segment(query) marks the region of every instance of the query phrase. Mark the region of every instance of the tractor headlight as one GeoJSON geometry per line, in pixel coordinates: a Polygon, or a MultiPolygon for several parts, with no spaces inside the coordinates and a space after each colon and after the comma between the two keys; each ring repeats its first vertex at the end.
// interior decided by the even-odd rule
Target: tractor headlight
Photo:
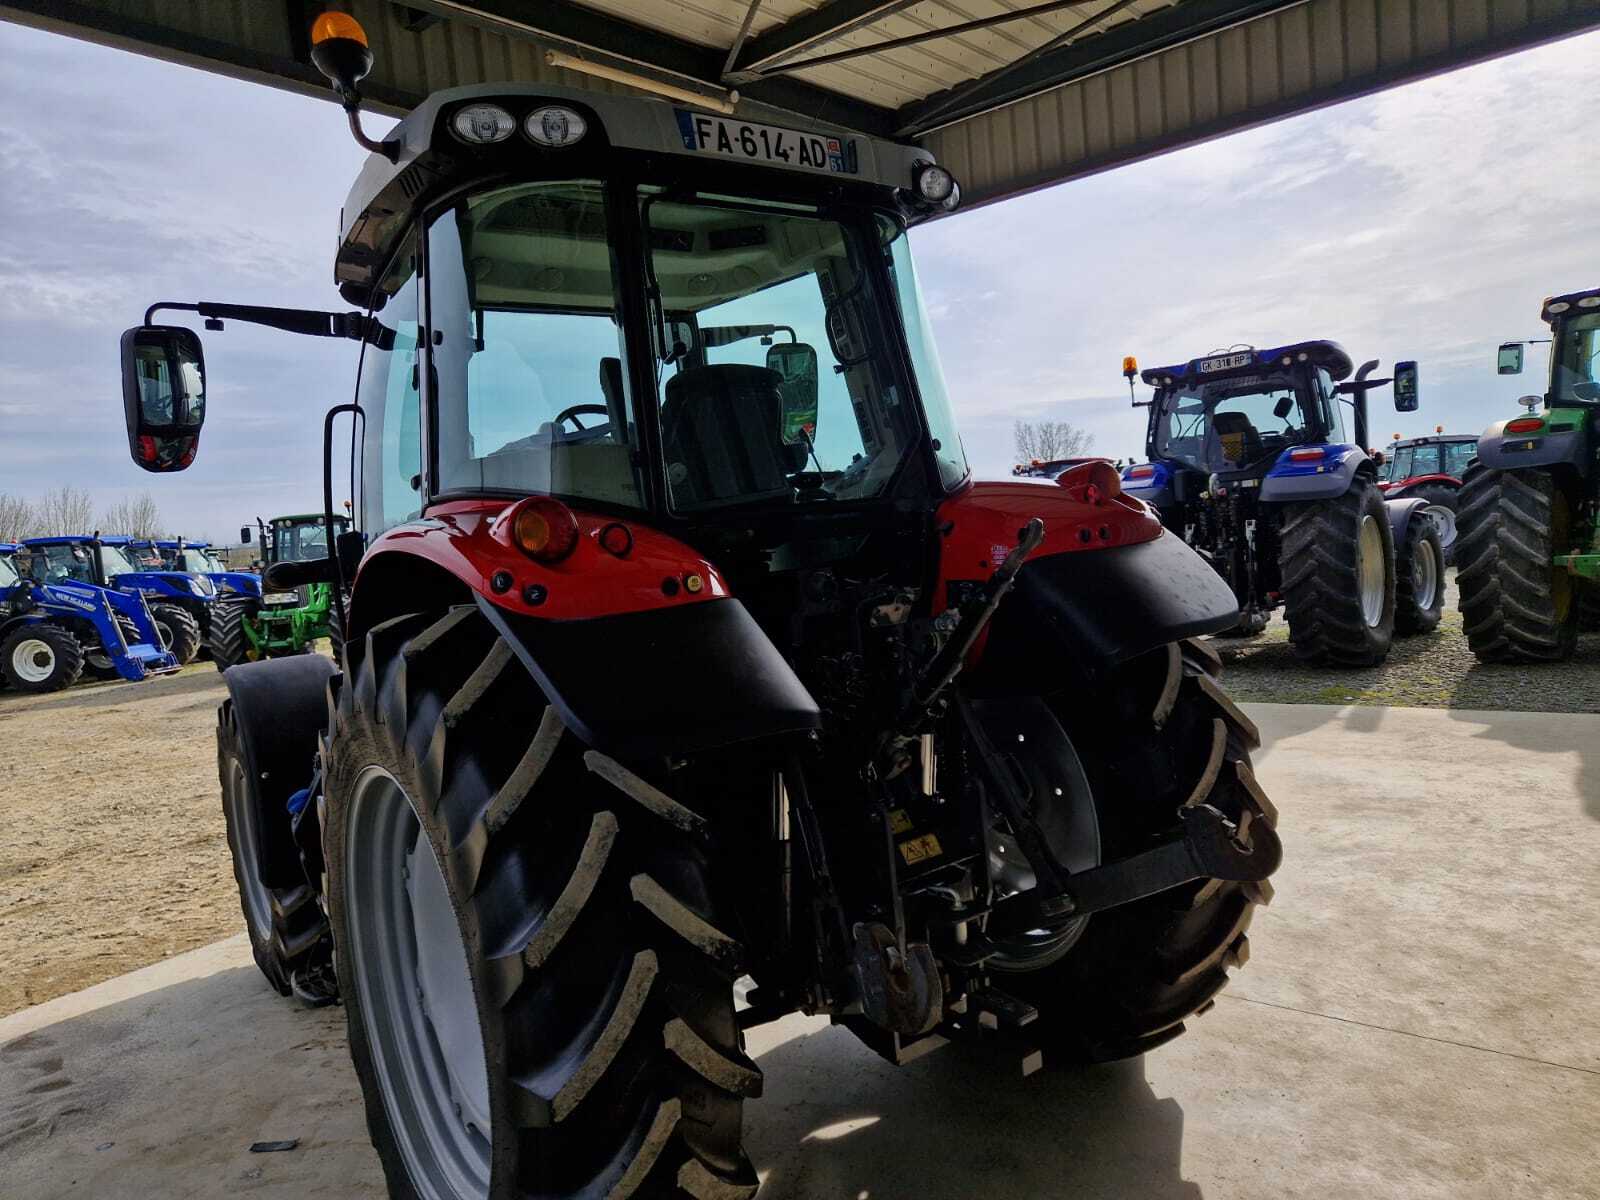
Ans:
{"type": "Polygon", "coordinates": [[[960,198],[960,188],[952,173],[947,169],[932,162],[922,162],[913,169],[913,188],[920,200],[946,210],[952,210],[958,205],[960,198]]]}
{"type": "Polygon", "coordinates": [[[511,136],[517,126],[515,120],[509,112],[498,105],[486,103],[467,105],[456,112],[449,122],[452,133],[460,140],[469,144],[480,145],[502,142],[511,136]]]}
{"type": "Polygon", "coordinates": [[[551,148],[560,148],[572,145],[581,140],[587,132],[587,123],[584,117],[574,109],[564,106],[543,106],[530,113],[524,121],[523,127],[526,134],[536,144],[551,148]]]}

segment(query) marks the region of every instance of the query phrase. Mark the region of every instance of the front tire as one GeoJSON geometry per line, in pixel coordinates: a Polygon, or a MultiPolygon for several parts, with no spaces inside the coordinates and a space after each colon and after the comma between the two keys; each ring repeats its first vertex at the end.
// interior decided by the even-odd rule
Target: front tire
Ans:
{"type": "Polygon", "coordinates": [[[180,666],[187,665],[197,657],[201,643],[201,635],[198,621],[190,612],[177,605],[159,603],[150,605],[150,613],[162,648],[172,653],[180,666]]]}
{"type": "Polygon", "coordinates": [[[210,649],[213,661],[219,672],[243,662],[254,661],[259,658],[245,632],[245,623],[253,619],[259,607],[259,602],[250,597],[220,597],[214,602],[210,625],[210,649]]]}
{"type": "MultiPolygon", "coordinates": [[[[1078,753],[1093,794],[1104,862],[1113,862],[1143,850],[1176,832],[1178,808],[1190,803],[1209,804],[1239,826],[1242,839],[1256,820],[1274,828],[1278,814],[1255,783],[1248,752],[1260,744],[1257,729],[1215,683],[1222,664],[1207,646],[1191,641],[1164,647],[1117,669],[1090,697],[1078,692],[1050,703],[1078,753]]],[[[1079,1061],[1106,1061],[1138,1055],[1183,1033],[1186,1018],[1207,1011],[1233,970],[1249,957],[1248,931],[1256,906],[1271,901],[1271,884],[1202,880],[1092,915],[1066,958],[1037,970],[1013,972],[994,964],[1003,986],[1039,1009],[1038,1032],[1047,1048],[1079,1061]]]]}
{"type": "Polygon", "coordinates": [[[0,645],[0,671],[13,689],[30,693],[46,693],[65,689],[77,681],[84,669],[84,652],[77,640],[69,631],[50,624],[30,623],[17,628],[0,645]]]}
{"type": "Polygon", "coordinates": [[[1395,622],[1397,634],[1414,635],[1433,632],[1441,621],[1445,582],[1445,555],[1437,525],[1424,509],[1413,514],[1395,554],[1396,602],[1395,622]]]}
{"type": "Polygon", "coordinates": [[[1488,469],[1476,460],[1469,467],[1463,485],[1457,579],[1465,631],[1472,651],[1482,662],[1553,661],[1569,658],[1576,648],[1581,606],[1570,574],[1553,566],[1552,558],[1568,548],[1571,537],[1571,505],[1549,471],[1538,469],[1503,471],[1488,469]]]}
{"type": "Polygon", "coordinates": [[[324,846],[339,981],[369,1126],[394,1197],[635,1196],[749,1197],[757,1182],[739,1144],[742,1098],[759,1092],[761,1074],[742,1052],[731,999],[738,951],[711,896],[703,854],[689,837],[589,770],[584,746],[561,726],[529,674],[474,607],[396,618],[344,648],[351,670],[341,690],[329,753],[324,846]]]}
{"type": "Polygon", "coordinates": [[[1393,541],[1380,492],[1370,480],[1358,478],[1346,494],[1331,500],[1286,505],[1281,533],[1280,568],[1291,647],[1300,659],[1320,664],[1358,667],[1376,665],[1386,658],[1394,635],[1396,594],[1393,541]]]}

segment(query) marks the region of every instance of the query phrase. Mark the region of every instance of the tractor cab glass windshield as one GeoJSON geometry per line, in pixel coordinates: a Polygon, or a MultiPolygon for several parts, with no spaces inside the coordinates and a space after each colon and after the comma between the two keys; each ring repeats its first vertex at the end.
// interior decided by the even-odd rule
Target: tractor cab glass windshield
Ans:
{"type": "Polygon", "coordinates": [[[1320,436],[1327,422],[1324,398],[1289,375],[1256,375],[1232,377],[1164,388],[1159,392],[1155,434],[1157,457],[1177,460],[1207,472],[1238,470],[1276,454],[1290,444],[1320,436]]]}
{"type": "Polygon", "coordinates": [[[91,545],[83,543],[56,543],[25,548],[26,561],[19,569],[25,570],[36,582],[49,583],[70,580],[87,583],[96,583],[96,577],[91,545]]]}
{"type": "Polygon", "coordinates": [[[206,551],[185,546],[181,551],[175,549],[163,552],[169,569],[173,570],[199,574],[226,571],[225,567],[206,551]]]}
{"type": "Polygon", "coordinates": [[[1568,319],[1559,326],[1553,355],[1551,396],[1555,400],[1575,400],[1600,403],[1600,311],[1568,319]]]}
{"type": "MultiPolygon", "coordinates": [[[[328,557],[326,530],[318,518],[315,522],[273,522],[272,562],[305,561],[328,557]]],[[[336,521],[336,529],[342,532],[345,520],[339,517],[336,521]]]]}
{"type": "Polygon", "coordinates": [[[658,299],[655,373],[666,474],[672,506],[681,513],[736,505],[867,499],[882,494],[922,432],[914,402],[900,382],[893,330],[882,318],[898,297],[884,296],[872,265],[885,260],[887,235],[900,235],[874,221],[846,222],[803,207],[721,198],[650,199],[645,200],[652,290],[658,299]]]}
{"type": "Polygon", "coordinates": [[[20,576],[14,564],[12,554],[0,554],[0,592],[4,592],[19,582],[20,576]]]}
{"type": "Polygon", "coordinates": [[[109,580],[116,575],[136,572],[138,569],[119,546],[103,545],[99,547],[101,565],[105,578],[109,580]]]}

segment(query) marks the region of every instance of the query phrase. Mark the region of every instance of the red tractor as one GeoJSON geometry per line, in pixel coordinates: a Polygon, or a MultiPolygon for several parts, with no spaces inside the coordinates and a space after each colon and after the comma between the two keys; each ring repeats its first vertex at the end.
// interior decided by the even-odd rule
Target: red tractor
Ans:
{"type": "Polygon", "coordinates": [[[1386,499],[1418,498],[1427,501],[1426,513],[1435,519],[1447,564],[1453,560],[1453,549],[1457,533],[1456,517],[1462,480],[1468,464],[1477,452],[1477,436],[1443,434],[1443,426],[1437,426],[1435,435],[1402,440],[1397,433],[1391,445],[1373,453],[1383,458],[1378,486],[1386,499]]]}
{"type": "MultiPolygon", "coordinates": [[[[342,663],[302,655],[231,667],[217,736],[223,800],[246,923],[263,973],[282,992],[343,1001],[371,1132],[396,1197],[750,1196],[758,1184],[741,1142],[742,1104],[763,1090],[742,1031],[797,1011],[826,1014],[897,1064],[957,1038],[981,1039],[1024,1062],[1134,1056],[1174,1038],[1247,958],[1246,930],[1281,856],[1274,811],[1250,771],[1257,729],[1218,687],[1219,660],[1197,639],[1237,622],[1232,592],[1100,462],[1066,472],[1057,485],[970,480],[916,279],[906,226],[955,205],[956,182],[921,149],[828,129],[781,126],[638,98],[511,83],[436,93],[378,142],[347,203],[335,268],[347,314],[206,303],[170,307],[356,342],[361,353],[355,402],[327,414],[324,472],[329,558],[268,567],[268,588],[330,582],[344,633],[342,663]],[[356,530],[333,538],[333,469],[353,453],[356,530]],[[333,448],[334,419],[347,410],[356,442],[333,448]]],[[[206,404],[199,337],[147,321],[123,336],[124,395],[133,459],[151,470],[180,470],[194,457],[206,404]]],[[[336,82],[359,135],[356,84],[371,63],[359,25],[333,13],[315,24],[313,57],[336,82]]]]}

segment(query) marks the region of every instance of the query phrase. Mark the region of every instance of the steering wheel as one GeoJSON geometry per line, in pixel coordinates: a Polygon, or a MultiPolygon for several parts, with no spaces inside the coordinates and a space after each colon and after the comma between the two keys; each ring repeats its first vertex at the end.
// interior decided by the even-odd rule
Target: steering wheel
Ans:
{"type": "Polygon", "coordinates": [[[581,432],[586,431],[586,427],[576,418],[580,414],[599,414],[609,417],[609,410],[605,405],[597,404],[582,404],[570,406],[555,417],[553,423],[559,426],[564,422],[570,421],[576,429],[581,432]]]}

